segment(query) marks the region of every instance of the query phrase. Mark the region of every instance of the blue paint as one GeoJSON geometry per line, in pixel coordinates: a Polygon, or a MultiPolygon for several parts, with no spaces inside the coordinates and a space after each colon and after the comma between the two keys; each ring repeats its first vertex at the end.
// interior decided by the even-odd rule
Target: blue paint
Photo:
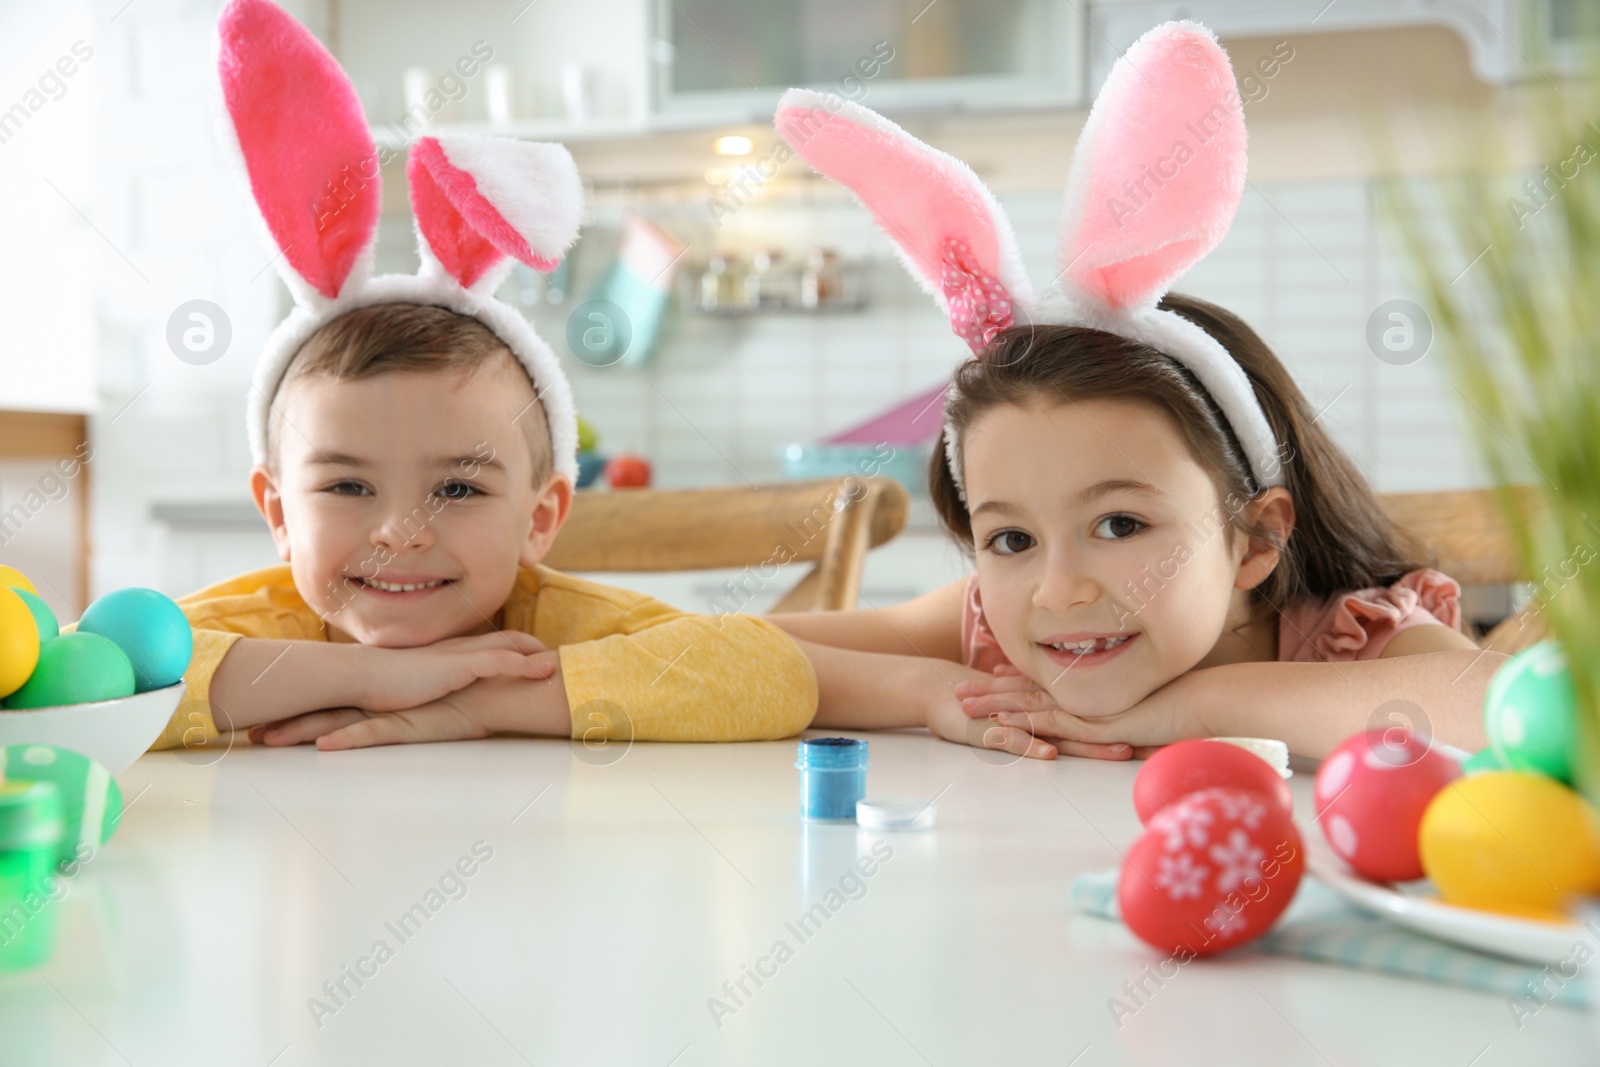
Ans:
{"type": "Polygon", "coordinates": [[[865,797],[868,743],[859,739],[831,737],[805,740],[800,743],[795,767],[800,770],[800,804],[802,817],[809,820],[855,820],[855,802],[865,797]]]}

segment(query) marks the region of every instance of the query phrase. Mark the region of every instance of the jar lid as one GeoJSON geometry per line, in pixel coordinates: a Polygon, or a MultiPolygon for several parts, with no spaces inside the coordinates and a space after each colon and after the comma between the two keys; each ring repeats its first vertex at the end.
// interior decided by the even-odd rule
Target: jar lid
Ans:
{"type": "Polygon", "coordinates": [[[802,740],[799,744],[797,761],[795,767],[802,770],[852,770],[868,767],[868,742],[859,739],[840,737],[825,737],[802,740]]]}
{"type": "Polygon", "coordinates": [[[856,821],[861,828],[870,830],[891,831],[917,831],[929,829],[935,826],[937,821],[936,801],[905,798],[866,798],[856,802],[856,821]]]}
{"type": "Polygon", "coordinates": [[[0,785],[0,851],[13,851],[41,847],[55,848],[65,831],[59,792],[54,783],[38,781],[19,781],[0,785]]]}

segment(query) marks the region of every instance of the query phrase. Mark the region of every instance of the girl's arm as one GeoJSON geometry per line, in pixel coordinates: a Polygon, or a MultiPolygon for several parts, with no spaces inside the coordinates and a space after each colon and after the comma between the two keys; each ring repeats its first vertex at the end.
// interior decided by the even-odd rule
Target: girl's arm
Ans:
{"type": "Polygon", "coordinates": [[[1429,626],[1405,631],[1393,638],[1400,650],[1373,660],[1340,663],[1256,662],[1230,664],[1187,672],[1123,713],[1099,718],[1080,718],[1058,708],[1043,689],[995,693],[964,700],[966,713],[981,719],[994,714],[1000,723],[1031,730],[1036,736],[1098,742],[1124,741],[1139,746],[1164,744],[1190,737],[1247,736],[1279,738],[1296,754],[1321,759],[1348,737],[1365,729],[1410,723],[1413,729],[1470,752],[1483,748],[1482,703],[1491,677],[1507,657],[1501,653],[1457,647],[1436,651],[1420,650],[1433,642],[1454,643],[1434,632],[1446,628],[1429,626]]]}
{"type": "Polygon", "coordinates": [[[966,715],[955,690],[956,685],[986,680],[992,677],[961,664],[961,614],[968,581],[965,577],[911,601],[881,609],[773,614],[765,617],[791,635],[810,660],[816,675],[818,702],[811,728],[867,730],[925,727],[944,740],[1050,760],[1059,754],[1118,760],[1130,758],[1132,751],[1127,745],[1082,743],[1069,740],[1049,742],[1033,738],[1027,731],[966,715]]]}
{"type": "Polygon", "coordinates": [[[1368,729],[1409,724],[1412,730],[1473,753],[1485,746],[1482,703],[1491,677],[1507,657],[1503,653],[1462,649],[1346,663],[1246,663],[1194,673],[1193,693],[1172,693],[1172,699],[1193,701],[1202,736],[1249,736],[1281,738],[1296,753],[1322,759],[1349,736],[1368,729]],[[1214,678],[1199,677],[1223,670],[1228,674],[1214,678]]]}
{"type": "Polygon", "coordinates": [[[864,730],[925,727],[943,740],[1040,759],[1052,759],[1058,754],[1115,760],[1130,759],[1133,750],[1123,743],[1103,744],[1034,738],[1027,730],[967,715],[954,691],[957,684],[990,678],[984,673],[947,661],[844,649],[795,638],[811,661],[817,677],[818,705],[812,728],[864,730]]]}
{"type": "Polygon", "coordinates": [[[765,617],[798,639],[813,643],[854,650],[961,662],[961,615],[968,579],[962,578],[913,600],[881,609],[771,614],[765,617]]]}

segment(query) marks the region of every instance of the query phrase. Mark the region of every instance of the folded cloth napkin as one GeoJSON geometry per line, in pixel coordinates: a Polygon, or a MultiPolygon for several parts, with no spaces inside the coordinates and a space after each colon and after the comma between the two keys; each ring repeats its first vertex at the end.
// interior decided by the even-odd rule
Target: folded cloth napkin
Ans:
{"type": "MultiPolygon", "coordinates": [[[[1267,954],[1318,961],[1461,986],[1506,996],[1513,1015],[1519,1019],[1549,1004],[1581,1009],[1594,1005],[1588,974],[1563,976],[1556,966],[1541,968],[1460,947],[1405,929],[1353,906],[1326,886],[1309,877],[1304,878],[1294,900],[1275,927],[1243,951],[1257,950],[1267,954]]],[[[1121,921],[1116,898],[1118,870],[1083,873],[1071,883],[1071,904],[1082,913],[1121,921]]],[[[1582,971],[1600,964],[1583,954],[1582,971]]],[[[1589,943],[1588,951],[1600,957],[1600,949],[1589,943]]]]}

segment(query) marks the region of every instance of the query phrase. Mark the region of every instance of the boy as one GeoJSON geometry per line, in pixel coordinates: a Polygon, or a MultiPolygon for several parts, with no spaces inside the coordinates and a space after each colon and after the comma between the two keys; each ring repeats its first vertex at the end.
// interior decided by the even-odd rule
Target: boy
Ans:
{"type": "Polygon", "coordinates": [[[252,493],[286,565],[246,574],[180,599],[196,636],[188,696],[156,747],[203,744],[224,729],[246,728],[267,745],[316,740],[321,749],[480,737],[499,731],[602,739],[737,740],[788,737],[807,726],[816,708],[816,676],[795,642],[766,621],[744,616],[694,617],[639,595],[568,577],[539,566],[569,513],[576,467],[576,411],[560,363],[519,312],[492,295],[515,261],[550,271],[576,239],[584,197],[576,165],[562,146],[474,136],[421,136],[407,148],[407,179],[421,267],[415,274],[372,275],[383,162],[354,88],[326,47],[271,0],[231,0],[219,19],[218,72],[230,127],[222,149],[237,161],[296,306],[266,340],[248,400],[252,493]]]}
{"type": "Polygon", "coordinates": [[[251,728],[251,738],[273,746],[313,740],[323,749],[482,737],[494,732],[675,741],[770,739],[789,736],[808,726],[816,706],[815,676],[796,644],[769,622],[740,614],[714,618],[684,614],[640,595],[573,578],[539,566],[569,511],[573,485],[552,470],[551,435],[530,379],[497,336],[477,320],[441,307],[379,303],[347,313],[317,330],[296,355],[273,401],[267,430],[268,460],[251,471],[251,490],[286,565],[246,574],[181,598],[196,637],[186,702],[155,747],[203,743],[221,730],[251,728]]]}

